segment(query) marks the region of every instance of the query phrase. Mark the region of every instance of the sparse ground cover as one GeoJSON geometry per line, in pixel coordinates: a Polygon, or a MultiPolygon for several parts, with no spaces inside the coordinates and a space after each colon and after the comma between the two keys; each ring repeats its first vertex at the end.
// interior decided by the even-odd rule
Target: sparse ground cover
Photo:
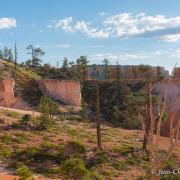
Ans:
{"type": "MultiPolygon", "coordinates": [[[[138,130],[126,130],[118,128],[113,128],[109,126],[103,125],[102,130],[103,152],[96,152],[96,128],[95,123],[91,122],[82,121],[81,115],[77,113],[62,113],[53,123],[48,125],[46,130],[39,130],[37,127],[39,123],[39,118],[37,117],[32,120],[28,130],[24,130],[21,124],[20,120],[23,115],[2,110],[0,112],[0,159],[2,166],[2,173],[0,173],[0,180],[4,176],[6,176],[8,180],[9,173],[13,173],[21,179],[38,179],[39,177],[53,179],[111,179],[115,180],[128,179],[148,179],[152,173],[150,173],[149,160],[144,152],[141,151],[142,141],[142,132],[138,130]]],[[[173,158],[166,163],[169,168],[179,167],[180,157],[179,144],[173,158]]],[[[168,143],[167,138],[161,138],[162,155],[168,143]]],[[[177,179],[180,177],[164,177],[165,178],[177,179]]]]}

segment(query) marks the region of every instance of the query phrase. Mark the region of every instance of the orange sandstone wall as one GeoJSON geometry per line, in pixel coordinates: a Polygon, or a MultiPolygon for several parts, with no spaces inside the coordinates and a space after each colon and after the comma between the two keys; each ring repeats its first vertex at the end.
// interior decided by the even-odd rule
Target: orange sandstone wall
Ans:
{"type": "Polygon", "coordinates": [[[69,80],[63,80],[45,79],[47,80],[43,80],[39,81],[39,86],[41,90],[44,95],[49,96],[54,99],[57,100],[64,102],[64,103],[69,105],[76,106],[80,107],[81,105],[81,94],[80,83],[79,81],[69,80]]]}
{"type": "Polygon", "coordinates": [[[0,82],[0,106],[8,107],[12,107],[14,103],[14,91],[13,91],[15,83],[13,79],[5,79],[1,81],[0,82]]]}

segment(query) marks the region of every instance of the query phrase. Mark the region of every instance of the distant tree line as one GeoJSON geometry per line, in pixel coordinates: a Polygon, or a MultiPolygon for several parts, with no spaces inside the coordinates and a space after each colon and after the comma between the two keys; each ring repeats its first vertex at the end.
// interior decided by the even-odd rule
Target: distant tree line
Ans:
{"type": "Polygon", "coordinates": [[[14,56],[11,48],[8,48],[6,45],[3,50],[0,50],[0,59],[7,61],[13,62],[14,60],[14,56]]]}

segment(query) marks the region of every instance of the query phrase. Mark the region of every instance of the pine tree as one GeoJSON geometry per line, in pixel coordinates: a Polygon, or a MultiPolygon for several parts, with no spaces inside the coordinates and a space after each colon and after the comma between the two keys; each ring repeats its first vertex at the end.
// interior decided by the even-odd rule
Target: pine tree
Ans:
{"type": "Polygon", "coordinates": [[[105,80],[108,80],[109,78],[109,60],[105,58],[103,61],[104,67],[104,76],[105,80]]]}

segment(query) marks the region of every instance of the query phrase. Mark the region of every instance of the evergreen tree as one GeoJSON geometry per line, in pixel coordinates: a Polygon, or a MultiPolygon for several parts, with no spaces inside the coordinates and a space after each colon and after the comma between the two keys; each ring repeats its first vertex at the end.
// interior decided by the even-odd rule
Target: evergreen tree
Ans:
{"type": "Polygon", "coordinates": [[[105,58],[103,61],[104,69],[104,76],[105,80],[108,80],[109,78],[109,60],[105,58]]]}
{"type": "MultiPolygon", "coordinates": [[[[42,55],[43,57],[45,53],[41,48],[36,48],[32,45],[30,45],[26,48],[29,52],[27,53],[31,55],[31,64],[33,68],[37,68],[37,67],[41,66],[42,58],[41,60],[42,55]]],[[[30,60],[28,63],[29,65],[30,60]]]]}
{"type": "Polygon", "coordinates": [[[93,79],[94,79],[98,80],[99,76],[99,70],[97,65],[95,64],[91,65],[93,66],[93,79]]]}
{"type": "Polygon", "coordinates": [[[68,59],[65,57],[64,57],[62,66],[62,70],[65,72],[67,72],[68,68],[69,63],[68,65],[68,59]]]}
{"type": "Polygon", "coordinates": [[[3,59],[6,61],[11,61],[12,62],[14,58],[13,55],[11,48],[9,48],[6,46],[5,45],[2,55],[3,55],[3,59]]]}
{"type": "Polygon", "coordinates": [[[81,56],[76,60],[77,68],[77,73],[80,80],[85,81],[88,74],[87,65],[89,62],[90,61],[88,61],[86,56],[81,56]]]}
{"type": "Polygon", "coordinates": [[[4,59],[4,55],[2,50],[0,50],[0,59],[3,60],[4,59]]]}
{"type": "Polygon", "coordinates": [[[57,114],[58,108],[59,106],[57,102],[53,100],[49,97],[43,96],[40,101],[39,108],[40,112],[42,113],[41,118],[41,127],[43,128],[47,127],[45,126],[51,121],[49,120],[53,120],[53,116],[54,116],[56,112],[57,114]]]}

